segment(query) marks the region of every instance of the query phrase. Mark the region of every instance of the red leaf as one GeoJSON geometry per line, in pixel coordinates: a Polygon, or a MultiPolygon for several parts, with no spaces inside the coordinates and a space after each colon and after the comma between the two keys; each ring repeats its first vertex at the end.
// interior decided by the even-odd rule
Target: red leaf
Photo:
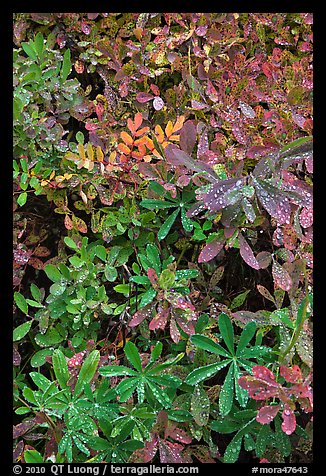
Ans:
{"type": "Polygon", "coordinates": [[[287,382],[292,383],[297,383],[302,382],[303,378],[302,377],[302,373],[300,367],[297,365],[295,365],[291,368],[290,368],[283,366],[280,367],[280,373],[281,375],[287,382]]]}
{"type": "Polygon", "coordinates": [[[295,430],[296,426],[296,420],[294,412],[291,407],[287,404],[284,404],[284,409],[282,413],[283,422],[281,426],[284,433],[288,435],[292,434],[295,430]]]}
{"type": "Polygon", "coordinates": [[[131,320],[128,325],[131,327],[134,327],[140,324],[144,319],[153,317],[152,316],[152,314],[153,304],[151,303],[139,310],[134,314],[131,320]]]}
{"type": "Polygon", "coordinates": [[[207,262],[213,259],[222,250],[224,243],[224,239],[223,241],[219,241],[216,239],[207,244],[206,245],[202,250],[198,258],[198,263],[207,262]]]}
{"type": "Polygon", "coordinates": [[[154,99],[154,96],[152,94],[144,92],[138,92],[136,96],[136,100],[140,103],[145,103],[150,101],[154,99]]]}
{"type": "Polygon", "coordinates": [[[35,269],[42,270],[44,267],[45,262],[44,264],[39,258],[31,257],[28,263],[28,264],[32,266],[35,269]]]}
{"type": "Polygon", "coordinates": [[[66,214],[64,220],[64,224],[66,228],[66,229],[71,230],[73,227],[73,223],[69,216],[67,215],[66,214]]]}
{"type": "Polygon", "coordinates": [[[157,285],[158,281],[158,277],[156,271],[152,268],[149,267],[147,271],[147,275],[153,287],[157,285]]]}
{"type": "Polygon", "coordinates": [[[159,328],[164,329],[167,323],[167,321],[169,314],[169,308],[166,308],[166,309],[159,305],[158,307],[158,311],[156,315],[151,321],[149,325],[149,329],[151,330],[155,330],[159,328]]]}
{"type": "Polygon", "coordinates": [[[196,132],[196,127],[193,120],[189,120],[184,123],[184,124],[180,132],[180,146],[182,150],[183,150],[190,155],[192,152],[195,145],[197,139],[196,132]]]}
{"type": "Polygon", "coordinates": [[[274,419],[278,412],[280,408],[280,404],[276,406],[268,405],[261,408],[260,409],[256,417],[256,419],[259,423],[264,424],[268,424],[274,419]]]}
{"type": "Polygon", "coordinates": [[[274,386],[279,386],[275,381],[275,377],[273,373],[266,367],[257,365],[252,367],[252,371],[254,376],[265,381],[271,385],[274,386]]]}
{"type": "Polygon", "coordinates": [[[247,242],[241,233],[238,234],[238,238],[240,249],[240,254],[244,261],[250,266],[255,269],[260,269],[260,266],[252,250],[247,242]]]}
{"type": "Polygon", "coordinates": [[[275,261],[274,260],[272,268],[272,272],[274,283],[275,288],[279,287],[285,291],[290,291],[290,290],[292,286],[292,280],[289,274],[285,269],[285,268],[275,261]]]}
{"type": "Polygon", "coordinates": [[[34,256],[43,257],[49,256],[51,253],[51,251],[47,248],[44,246],[39,246],[34,250],[33,254],[34,256]]]}

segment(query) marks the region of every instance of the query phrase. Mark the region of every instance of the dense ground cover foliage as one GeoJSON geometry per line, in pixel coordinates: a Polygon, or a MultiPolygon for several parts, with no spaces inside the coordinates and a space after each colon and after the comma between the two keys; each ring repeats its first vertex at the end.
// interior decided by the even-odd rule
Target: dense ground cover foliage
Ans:
{"type": "Polygon", "coordinates": [[[18,13],[14,15],[13,107],[14,227],[13,275],[14,297],[14,462],[160,462],[165,463],[312,462],[312,265],[312,86],[312,14],[302,13],[18,13]]]}

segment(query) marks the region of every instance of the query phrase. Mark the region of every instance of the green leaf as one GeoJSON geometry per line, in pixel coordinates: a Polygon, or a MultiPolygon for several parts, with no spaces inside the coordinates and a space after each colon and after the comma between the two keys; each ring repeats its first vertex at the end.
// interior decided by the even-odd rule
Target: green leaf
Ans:
{"type": "Polygon", "coordinates": [[[160,274],[161,270],[161,265],[160,254],[158,249],[154,244],[150,243],[146,246],[146,251],[147,257],[151,264],[153,269],[155,270],[158,275],[160,274]]]}
{"type": "Polygon", "coordinates": [[[31,320],[20,325],[16,328],[13,331],[13,341],[15,342],[21,340],[29,331],[31,327],[33,321],[31,320]]]}
{"type": "Polygon", "coordinates": [[[44,392],[45,392],[52,383],[52,382],[39,372],[30,372],[30,374],[29,374],[33,381],[37,386],[38,388],[44,392]]]}
{"type": "Polygon", "coordinates": [[[230,416],[225,416],[227,417],[220,417],[216,420],[212,422],[211,421],[210,428],[213,430],[219,433],[224,434],[232,433],[241,428],[242,424],[242,422],[237,421],[233,420],[230,416]]]}
{"type": "Polygon", "coordinates": [[[119,284],[113,287],[113,289],[118,293],[125,294],[123,295],[129,296],[130,289],[130,285],[128,284],[119,284]]]}
{"type": "Polygon", "coordinates": [[[208,397],[205,391],[202,387],[196,386],[194,390],[193,394],[191,398],[191,413],[196,423],[200,426],[206,426],[209,420],[210,402],[208,397]]]}
{"type": "Polygon", "coordinates": [[[51,281],[56,282],[61,280],[62,276],[60,272],[57,268],[57,267],[52,264],[49,264],[44,267],[44,270],[46,274],[51,281]]]}
{"type": "Polygon", "coordinates": [[[131,276],[129,280],[131,281],[129,282],[135,282],[133,283],[144,285],[148,285],[150,284],[150,280],[149,279],[147,276],[131,276]]]}
{"type": "Polygon", "coordinates": [[[230,358],[231,356],[224,348],[215,342],[211,339],[205,336],[197,334],[193,334],[190,339],[193,344],[202,349],[215,354],[230,358]]]}
{"type": "Polygon", "coordinates": [[[27,315],[28,313],[28,305],[26,300],[22,294],[18,292],[15,292],[14,295],[14,299],[17,306],[23,313],[27,315]]]}
{"type": "Polygon", "coordinates": [[[157,292],[155,289],[151,288],[149,288],[142,296],[140,303],[140,307],[143,307],[153,301],[157,293],[157,292]]]}
{"type": "Polygon", "coordinates": [[[233,404],[234,388],[234,367],[233,362],[229,369],[226,377],[220,391],[219,402],[219,409],[221,416],[225,416],[229,413],[231,409],[233,404]]]}
{"type": "Polygon", "coordinates": [[[32,283],[30,287],[30,289],[32,296],[35,300],[35,301],[40,302],[42,300],[41,296],[41,292],[39,288],[33,283],[32,283]]]}
{"type": "Polygon", "coordinates": [[[107,251],[105,247],[102,245],[97,245],[95,249],[96,254],[101,260],[105,262],[106,260],[107,255],[107,251]]]}
{"type": "Polygon", "coordinates": [[[250,321],[244,328],[241,334],[237,348],[236,352],[236,356],[239,356],[242,351],[249,343],[252,338],[253,338],[256,331],[256,324],[254,321],[250,321]]]}
{"type": "Polygon", "coordinates": [[[43,463],[44,461],[43,456],[36,450],[25,450],[24,453],[24,457],[25,463],[43,463]]]}
{"type": "Polygon", "coordinates": [[[54,372],[57,380],[61,388],[64,389],[67,387],[67,383],[69,379],[70,375],[69,376],[69,371],[66,359],[63,353],[60,349],[55,349],[52,356],[52,360],[54,372]]]}
{"type": "Polygon", "coordinates": [[[224,360],[224,361],[197,368],[197,369],[193,370],[186,378],[185,383],[189,384],[190,385],[195,385],[202,381],[212,377],[214,375],[221,369],[227,365],[228,365],[230,361],[228,360],[224,360]]]}
{"type": "Polygon", "coordinates": [[[159,277],[159,284],[160,288],[164,290],[168,290],[173,287],[173,286],[175,282],[175,273],[169,269],[164,269],[159,277]]]}
{"type": "Polygon", "coordinates": [[[64,337],[61,335],[59,333],[55,328],[49,328],[44,335],[40,333],[35,336],[35,342],[41,347],[46,347],[56,345],[63,341],[64,337]]]}
{"type": "Polygon", "coordinates": [[[131,342],[127,342],[124,348],[124,351],[127,358],[134,368],[140,372],[142,372],[142,366],[140,356],[137,348],[135,344],[131,342]]]}
{"type": "Polygon", "coordinates": [[[240,406],[245,407],[249,398],[247,390],[241,387],[238,383],[238,381],[241,376],[242,375],[238,366],[235,362],[234,364],[234,382],[235,388],[236,398],[240,405],[240,406]]]}
{"type": "Polygon", "coordinates": [[[99,370],[99,374],[105,376],[105,377],[122,376],[137,376],[138,374],[137,372],[130,368],[122,365],[112,365],[108,366],[102,366],[99,370]]]}
{"type": "Polygon", "coordinates": [[[116,279],[118,275],[118,273],[115,267],[107,265],[106,267],[105,265],[104,272],[105,278],[110,282],[114,282],[116,279]]]}
{"type": "Polygon", "coordinates": [[[193,221],[188,217],[187,217],[185,208],[183,207],[181,207],[181,222],[183,227],[185,231],[190,232],[193,230],[193,221]]]}
{"type": "Polygon", "coordinates": [[[53,350],[51,349],[42,349],[38,351],[32,356],[32,357],[30,361],[31,366],[35,368],[40,367],[46,363],[46,357],[51,356],[53,352],[53,350]]]}
{"type": "Polygon", "coordinates": [[[37,54],[40,59],[42,60],[43,53],[44,47],[44,38],[42,33],[40,32],[38,32],[35,38],[34,43],[34,47],[37,54]]]}
{"type": "Polygon", "coordinates": [[[229,306],[229,309],[232,310],[242,306],[242,305],[246,299],[246,298],[250,291],[250,289],[236,296],[232,301],[229,306]]]}
{"type": "Polygon", "coordinates": [[[166,220],[163,224],[158,232],[158,234],[157,236],[159,240],[161,240],[165,238],[169,232],[179,212],[179,208],[173,212],[166,220]]]}
{"type": "Polygon", "coordinates": [[[152,199],[145,199],[140,202],[140,205],[144,207],[144,208],[153,209],[157,208],[162,209],[170,208],[174,208],[178,205],[176,203],[172,203],[167,201],[152,199]]]}
{"type": "Polygon", "coordinates": [[[71,55],[70,50],[71,49],[67,49],[64,54],[63,62],[62,67],[61,73],[62,81],[66,81],[67,78],[71,70],[71,66],[72,66],[70,58],[71,55]]]}
{"type": "Polygon", "coordinates": [[[233,463],[237,461],[238,459],[242,444],[242,440],[243,436],[242,435],[238,436],[238,434],[236,434],[229,444],[225,451],[223,459],[224,463],[233,463]]]}
{"type": "Polygon", "coordinates": [[[34,46],[32,42],[26,43],[27,42],[22,42],[21,44],[22,48],[27,55],[32,59],[35,61],[37,60],[37,55],[34,46]]]}
{"type": "Polygon", "coordinates": [[[174,365],[184,357],[184,353],[181,353],[176,356],[176,357],[161,364],[159,364],[147,372],[146,373],[146,374],[151,375],[158,374],[156,373],[161,373],[162,371],[163,370],[174,365]]]}
{"type": "Polygon", "coordinates": [[[98,364],[100,359],[100,354],[98,350],[93,350],[88,356],[82,366],[80,370],[76,385],[74,391],[74,397],[78,397],[82,393],[85,383],[90,383],[97,369],[98,364]]]}
{"type": "Polygon", "coordinates": [[[219,328],[224,341],[232,355],[234,355],[234,336],[233,327],[230,319],[225,313],[221,313],[219,317],[219,328]]]}
{"type": "Polygon", "coordinates": [[[72,249],[73,249],[77,251],[79,251],[79,249],[73,239],[69,237],[64,237],[64,241],[66,245],[67,246],[72,249]]]}
{"type": "Polygon", "coordinates": [[[20,206],[24,206],[27,200],[27,192],[24,192],[20,194],[17,199],[17,204],[20,206]]]}
{"type": "Polygon", "coordinates": [[[176,279],[177,280],[186,279],[190,279],[198,277],[199,273],[200,272],[196,269],[185,269],[183,270],[177,270],[175,275],[176,279]]]}
{"type": "Polygon", "coordinates": [[[44,308],[43,304],[40,303],[36,301],[30,299],[26,299],[27,304],[33,307],[40,308],[44,308]]]}

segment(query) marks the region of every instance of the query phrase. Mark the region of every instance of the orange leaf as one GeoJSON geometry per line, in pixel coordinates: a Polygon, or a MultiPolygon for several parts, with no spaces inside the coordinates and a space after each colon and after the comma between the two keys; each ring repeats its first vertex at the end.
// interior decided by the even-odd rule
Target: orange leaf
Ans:
{"type": "Polygon", "coordinates": [[[135,127],[134,124],[130,118],[128,118],[127,121],[127,125],[132,134],[134,135],[136,130],[135,131],[135,127]]]}
{"type": "Polygon", "coordinates": [[[143,134],[148,132],[150,130],[149,127],[148,128],[147,126],[142,128],[138,131],[134,133],[136,134],[133,134],[137,137],[138,137],[143,134]]]}
{"type": "Polygon", "coordinates": [[[142,114],[139,112],[138,111],[135,115],[134,120],[135,130],[137,130],[140,126],[142,124],[143,120],[142,114]]]}
{"type": "Polygon", "coordinates": [[[155,128],[155,134],[157,139],[159,143],[162,143],[164,139],[164,133],[160,125],[156,125],[155,128]]]}
{"type": "Polygon", "coordinates": [[[145,152],[143,153],[142,153],[138,151],[134,151],[134,153],[133,151],[131,155],[134,159],[139,160],[141,160],[144,156],[145,152]]]}
{"type": "Polygon", "coordinates": [[[131,151],[129,147],[128,147],[123,143],[119,143],[118,146],[118,150],[122,153],[129,155],[131,151]]]}
{"type": "Polygon", "coordinates": [[[180,137],[180,135],[171,135],[169,139],[172,140],[179,141],[180,137]]]}
{"type": "Polygon", "coordinates": [[[125,144],[130,145],[134,144],[133,143],[133,140],[131,136],[127,133],[124,131],[123,130],[120,134],[121,139],[123,140],[125,144]]]}
{"type": "Polygon", "coordinates": [[[181,129],[185,120],[185,116],[182,116],[178,117],[174,125],[172,132],[173,133],[181,129]]]}

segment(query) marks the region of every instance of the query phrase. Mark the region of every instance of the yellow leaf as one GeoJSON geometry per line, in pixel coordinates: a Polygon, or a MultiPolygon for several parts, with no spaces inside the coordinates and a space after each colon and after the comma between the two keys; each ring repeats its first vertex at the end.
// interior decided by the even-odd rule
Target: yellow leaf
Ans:
{"type": "Polygon", "coordinates": [[[49,180],[52,180],[54,178],[55,174],[55,173],[53,170],[50,175],[49,180]]]}
{"type": "Polygon", "coordinates": [[[83,160],[86,160],[85,152],[84,147],[83,145],[79,143],[78,146],[78,152],[80,156],[83,160]]]}
{"type": "Polygon", "coordinates": [[[173,125],[172,121],[169,121],[167,124],[166,128],[165,129],[165,133],[168,138],[169,138],[173,131],[173,125]]]}
{"type": "Polygon", "coordinates": [[[104,156],[103,152],[100,146],[97,146],[96,149],[96,155],[97,159],[99,162],[103,162],[104,156]]]}
{"type": "Polygon", "coordinates": [[[87,153],[89,160],[94,161],[94,155],[93,148],[91,144],[92,143],[87,143],[87,153]]]}

